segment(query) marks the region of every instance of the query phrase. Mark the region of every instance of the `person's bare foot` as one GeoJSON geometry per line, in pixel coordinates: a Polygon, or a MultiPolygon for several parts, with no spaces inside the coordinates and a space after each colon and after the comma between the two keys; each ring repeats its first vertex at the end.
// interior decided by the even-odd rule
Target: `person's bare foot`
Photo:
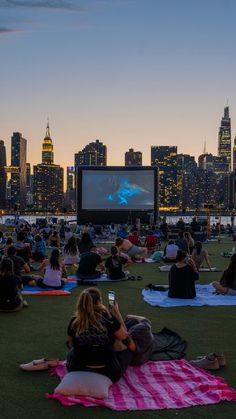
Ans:
{"type": "Polygon", "coordinates": [[[228,293],[228,288],[222,286],[219,282],[216,281],[212,283],[212,285],[216,290],[219,293],[223,295],[224,295],[228,293]]]}

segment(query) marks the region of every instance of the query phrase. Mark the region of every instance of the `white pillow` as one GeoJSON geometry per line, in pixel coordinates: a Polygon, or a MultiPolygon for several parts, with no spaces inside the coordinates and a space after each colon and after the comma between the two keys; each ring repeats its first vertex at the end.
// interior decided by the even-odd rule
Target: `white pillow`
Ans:
{"type": "Polygon", "coordinates": [[[59,385],[55,388],[54,393],[57,393],[65,395],[75,395],[88,396],[96,398],[108,398],[109,389],[113,382],[107,377],[101,374],[96,373],[92,372],[78,371],[73,371],[66,374],[61,381],[59,385]]]}

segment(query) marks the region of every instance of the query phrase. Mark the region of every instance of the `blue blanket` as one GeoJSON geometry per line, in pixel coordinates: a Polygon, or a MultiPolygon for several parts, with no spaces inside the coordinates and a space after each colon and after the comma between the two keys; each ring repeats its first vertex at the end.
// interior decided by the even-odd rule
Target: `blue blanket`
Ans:
{"type": "Polygon", "coordinates": [[[22,294],[25,295],[49,295],[53,296],[56,295],[60,296],[65,295],[69,295],[72,293],[70,292],[73,288],[77,287],[77,283],[76,280],[69,280],[61,289],[57,290],[55,290],[51,288],[47,288],[43,289],[36,286],[33,286],[25,285],[23,291],[22,289],[22,294]]]}

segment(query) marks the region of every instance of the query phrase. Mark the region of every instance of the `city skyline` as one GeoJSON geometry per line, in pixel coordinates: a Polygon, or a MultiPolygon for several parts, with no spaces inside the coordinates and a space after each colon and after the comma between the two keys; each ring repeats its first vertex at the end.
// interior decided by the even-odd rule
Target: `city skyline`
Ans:
{"type": "Polygon", "coordinates": [[[87,143],[98,139],[108,146],[108,165],[123,165],[124,153],[131,147],[143,153],[143,165],[150,164],[150,146],[169,145],[178,146],[178,152],[193,155],[197,158],[203,152],[205,140],[207,152],[217,155],[218,129],[224,107],[229,104],[232,123],[232,143],[236,132],[235,71],[236,58],[233,54],[236,31],[234,23],[236,4],[230,0],[223,9],[221,1],[213,0],[195,2],[191,4],[186,0],[175,1],[143,0],[138,1],[128,0],[101,1],[97,0],[77,1],[43,0],[36,2],[27,0],[10,2],[5,0],[0,3],[0,51],[2,59],[1,75],[0,138],[6,144],[8,164],[10,160],[10,141],[12,132],[20,132],[28,141],[28,161],[33,165],[38,163],[48,115],[50,120],[51,135],[55,146],[55,161],[63,167],[73,164],[74,154],[83,149],[87,143]]]}

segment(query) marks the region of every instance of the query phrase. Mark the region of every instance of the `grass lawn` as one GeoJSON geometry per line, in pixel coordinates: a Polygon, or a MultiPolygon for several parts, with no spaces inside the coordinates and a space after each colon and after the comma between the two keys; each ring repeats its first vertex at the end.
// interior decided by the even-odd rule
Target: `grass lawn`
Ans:
{"type": "MultiPolygon", "coordinates": [[[[68,419],[85,418],[152,418],[156,417],[171,418],[235,418],[236,404],[232,402],[225,402],[220,404],[177,410],[144,411],[128,412],[113,412],[104,408],[85,408],[79,405],[72,407],[62,407],[57,401],[45,399],[45,393],[52,393],[58,382],[57,378],[49,375],[47,371],[30,373],[21,372],[17,366],[21,363],[44,357],[58,357],[64,360],[66,353],[65,345],[67,324],[74,309],[76,300],[82,287],[74,289],[71,296],[62,297],[34,296],[27,297],[30,306],[18,313],[0,314],[1,335],[0,344],[0,419],[29,419],[33,417],[41,419],[64,418],[68,419]]],[[[151,319],[154,331],[158,331],[165,326],[177,332],[188,341],[187,359],[214,351],[224,352],[227,359],[227,367],[216,373],[225,378],[229,385],[236,388],[236,355],[235,334],[236,306],[228,307],[194,307],[164,308],[152,307],[143,302],[141,291],[143,286],[150,282],[162,284],[167,284],[168,273],[159,273],[158,264],[135,264],[130,267],[130,272],[135,275],[143,275],[144,281],[130,281],[113,284],[99,284],[106,302],[107,291],[111,288],[116,291],[117,297],[121,312],[125,315],[129,313],[144,315],[151,319]]],[[[230,260],[220,256],[220,251],[231,250],[233,245],[231,239],[225,238],[221,243],[213,242],[204,246],[209,252],[212,265],[224,269],[230,260]]],[[[207,283],[219,279],[221,273],[201,273],[199,283],[207,283]]]]}

